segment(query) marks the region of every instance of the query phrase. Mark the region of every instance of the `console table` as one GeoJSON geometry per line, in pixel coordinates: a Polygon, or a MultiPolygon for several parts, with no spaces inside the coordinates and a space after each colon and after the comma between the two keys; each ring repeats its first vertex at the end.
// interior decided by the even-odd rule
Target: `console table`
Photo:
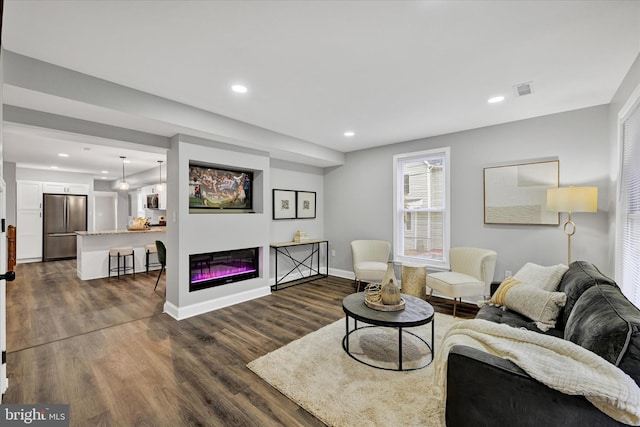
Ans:
{"type": "Polygon", "coordinates": [[[290,283],[287,287],[304,283],[319,278],[328,276],[329,263],[328,240],[324,239],[316,239],[300,242],[291,242],[273,243],[269,245],[275,252],[275,285],[270,288],[277,291],[282,284],[290,283]],[[284,257],[292,262],[293,265],[288,272],[279,278],[278,262],[279,256],[284,257]],[[305,258],[301,260],[295,257],[290,253],[289,249],[299,247],[306,249],[309,251],[305,258]],[[320,271],[320,246],[324,243],[326,258],[324,273],[320,271]],[[297,271],[301,277],[291,279],[290,276],[297,271]]]}

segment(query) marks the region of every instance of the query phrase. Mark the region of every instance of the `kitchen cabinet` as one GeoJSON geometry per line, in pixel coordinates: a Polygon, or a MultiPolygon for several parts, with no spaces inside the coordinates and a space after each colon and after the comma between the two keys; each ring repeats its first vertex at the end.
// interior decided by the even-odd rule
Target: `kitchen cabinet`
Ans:
{"type": "Polygon", "coordinates": [[[41,210],[37,209],[30,210],[26,209],[19,209],[17,212],[16,241],[16,255],[18,262],[31,261],[40,261],[42,258],[42,241],[43,237],[42,230],[42,214],[41,210]]]}
{"type": "Polygon", "coordinates": [[[42,185],[40,182],[26,181],[17,181],[17,200],[16,207],[18,210],[25,209],[42,209],[42,185]]]}
{"type": "Polygon", "coordinates": [[[48,183],[43,183],[42,190],[43,193],[54,194],[67,194],[88,195],[89,191],[89,184],[63,183],[58,183],[46,182],[48,183]]]}
{"type": "Polygon", "coordinates": [[[42,257],[42,183],[33,181],[17,181],[16,206],[16,257],[18,262],[31,261],[40,261],[42,257]]]}

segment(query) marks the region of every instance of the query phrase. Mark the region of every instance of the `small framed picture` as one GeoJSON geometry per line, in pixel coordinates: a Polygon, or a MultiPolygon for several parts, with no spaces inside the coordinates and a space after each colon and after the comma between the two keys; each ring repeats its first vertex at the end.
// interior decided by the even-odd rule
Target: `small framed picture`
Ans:
{"type": "Polygon", "coordinates": [[[273,189],[273,219],[296,219],[296,191],[290,190],[273,189]]]}
{"type": "Polygon", "coordinates": [[[297,213],[296,217],[300,219],[316,218],[316,192],[297,191],[297,213]]]}

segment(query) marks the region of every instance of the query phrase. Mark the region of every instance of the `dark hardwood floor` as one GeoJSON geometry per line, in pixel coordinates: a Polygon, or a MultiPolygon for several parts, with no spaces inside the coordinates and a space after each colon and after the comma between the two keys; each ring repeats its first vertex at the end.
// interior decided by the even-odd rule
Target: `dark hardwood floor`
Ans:
{"type": "MultiPolygon", "coordinates": [[[[353,291],[352,280],[330,277],[277,291],[268,296],[180,321],[162,313],[164,286],[164,275],[157,290],[153,292],[157,272],[121,278],[82,281],[77,278],[75,260],[17,265],[17,280],[7,283],[7,366],[10,385],[2,403],[70,403],[71,426],[265,426],[269,425],[302,426],[319,426],[323,424],[270,386],[246,368],[248,362],[343,317],[341,300],[353,291]]],[[[434,298],[432,303],[437,311],[451,314],[452,302],[434,298]]],[[[468,303],[458,307],[459,317],[473,317],[478,309],[468,303]]]]}

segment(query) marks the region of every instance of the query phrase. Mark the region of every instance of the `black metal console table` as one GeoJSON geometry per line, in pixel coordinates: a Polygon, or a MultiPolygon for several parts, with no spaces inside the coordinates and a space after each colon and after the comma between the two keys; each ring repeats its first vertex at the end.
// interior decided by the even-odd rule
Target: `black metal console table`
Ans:
{"type": "Polygon", "coordinates": [[[319,278],[328,276],[329,263],[328,244],[328,240],[324,239],[314,239],[301,242],[291,242],[273,243],[269,246],[275,250],[275,285],[270,288],[273,290],[278,290],[280,286],[289,283],[286,287],[304,283],[319,278]],[[280,254],[293,263],[293,267],[285,274],[279,278],[278,267],[279,265],[278,260],[280,254]],[[290,253],[289,249],[293,247],[303,247],[310,246],[310,252],[304,259],[300,260],[296,258],[290,253]],[[321,272],[320,259],[320,245],[324,243],[326,258],[325,269],[324,273],[321,272]],[[291,279],[291,275],[297,271],[301,277],[291,279]]]}

